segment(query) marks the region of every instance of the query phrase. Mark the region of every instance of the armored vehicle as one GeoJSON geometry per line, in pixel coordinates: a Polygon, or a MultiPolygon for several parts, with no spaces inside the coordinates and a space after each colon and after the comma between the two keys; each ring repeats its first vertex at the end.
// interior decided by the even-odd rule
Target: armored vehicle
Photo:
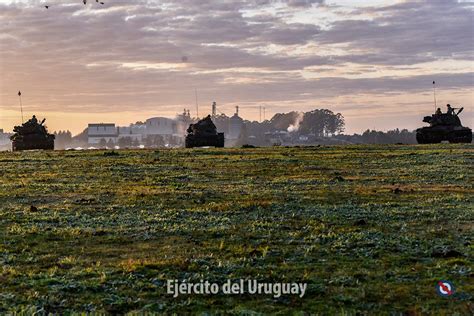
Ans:
{"type": "Polygon", "coordinates": [[[187,135],[185,141],[185,147],[188,148],[209,146],[214,147],[224,147],[224,133],[218,133],[215,125],[212,120],[209,114],[207,117],[194,124],[191,124],[187,130],[187,135]]]}
{"type": "Polygon", "coordinates": [[[463,127],[458,115],[462,112],[463,108],[460,108],[456,114],[453,108],[453,110],[447,113],[442,113],[438,112],[430,116],[424,116],[423,122],[429,123],[430,127],[423,127],[416,130],[416,139],[419,144],[428,144],[439,143],[443,141],[447,141],[451,143],[472,143],[472,130],[467,127],[463,127]]]}
{"type": "Polygon", "coordinates": [[[33,150],[54,150],[54,142],[55,136],[48,133],[46,127],[44,126],[45,118],[39,123],[35,115],[31,119],[19,126],[14,126],[14,134],[10,138],[12,141],[12,151],[33,150]]]}

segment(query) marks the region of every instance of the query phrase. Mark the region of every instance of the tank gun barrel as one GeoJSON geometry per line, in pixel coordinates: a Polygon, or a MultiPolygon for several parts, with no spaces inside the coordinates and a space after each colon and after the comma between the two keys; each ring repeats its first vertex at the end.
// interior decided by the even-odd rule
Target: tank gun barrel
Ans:
{"type": "Polygon", "coordinates": [[[423,122],[430,123],[432,122],[433,118],[432,116],[426,116],[423,118],[423,122]]]}

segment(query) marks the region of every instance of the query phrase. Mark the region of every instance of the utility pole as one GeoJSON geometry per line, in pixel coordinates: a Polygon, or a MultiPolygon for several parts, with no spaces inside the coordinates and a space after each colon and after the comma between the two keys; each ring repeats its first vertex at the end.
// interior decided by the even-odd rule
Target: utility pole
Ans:
{"type": "Polygon", "coordinates": [[[435,109],[434,107],[435,112],[433,113],[436,113],[437,107],[436,92],[436,83],[437,82],[433,81],[433,85],[434,97],[434,103],[435,109]]]}
{"type": "Polygon", "coordinates": [[[217,114],[217,103],[215,102],[213,102],[212,107],[212,117],[215,117],[217,114]]]}
{"type": "Polygon", "coordinates": [[[260,104],[259,109],[259,122],[262,122],[262,107],[260,104]]]}

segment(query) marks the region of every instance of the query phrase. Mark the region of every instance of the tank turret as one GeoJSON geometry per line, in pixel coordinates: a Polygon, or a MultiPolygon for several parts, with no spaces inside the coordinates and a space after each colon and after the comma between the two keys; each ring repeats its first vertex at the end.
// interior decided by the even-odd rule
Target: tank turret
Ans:
{"type": "Polygon", "coordinates": [[[419,144],[428,144],[439,143],[443,141],[447,141],[451,143],[472,143],[472,130],[467,127],[463,127],[458,115],[464,110],[460,108],[457,113],[453,109],[449,107],[451,109],[450,113],[440,113],[440,111],[430,116],[425,116],[422,121],[431,125],[428,127],[423,127],[416,130],[416,139],[419,144]]]}
{"type": "Polygon", "coordinates": [[[224,133],[218,133],[215,125],[212,120],[209,114],[207,117],[194,124],[190,124],[189,128],[187,130],[187,135],[185,141],[186,148],[200,147],[207,146],[220,147],[224,147],[224,133]]]}
{"type": "Polygon", "coordinates": [[[12,151],[31,150],[35,150],[39,149],[46,150],[54,150],[54,142],[55,136],[48,133],[46,128],[44,125],[45,119],[39,122],[34,114],[32,118],[20,126],[14,126],[14,134],[10,138],[12,141],[12,151]]]}

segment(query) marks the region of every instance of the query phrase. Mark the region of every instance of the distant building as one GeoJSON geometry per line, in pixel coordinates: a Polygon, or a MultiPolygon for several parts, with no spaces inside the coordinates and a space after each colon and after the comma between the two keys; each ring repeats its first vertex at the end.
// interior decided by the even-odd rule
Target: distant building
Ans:
{"type": "Polygon", "coordinates": [[[187,129],[189,126],[193,121],[190,114],[190,110],[185,108],[182,114],[178,114],[175,121],[176,123],[176,134],[179,136],[184,136],[186,133],[187,129]]]}
{"type": "Polygon", "coordinates": [[[154,118],[147,119],[145,123],[146,127],[146,134],[149,135],[163,135],[161,136],[169,135],[169,136],[173,135],[177,133],[177,124],[175,120],[163,117],[154,117],[154,118]]]}
{"type": "Polygon", "coordinates": [[[112,142],[116,143],[118,139],[118,130],[114,123],[109,123],[107,124],[102,123],[98,124],[88,124],[88,143],[91,145],[96,145],[100,144],[103,139],[108,143],[112,142]]]}
{"type": "Polygon", "coordinates": [[[265,141],[273,145],[278,144],[282,145],[281,144],[289,141],[290,140],[290,136],[288,132],[284,130],[275,130],[277,131],[270,132],[266,132],[264,135],[265,141]]]}
{"type": "Polygon", "coordinates": [[[230,118],[229,127],[229,132],[227,136],[227,139],[234,140],[236,140],[240,138],[242,132],[243,124],[244,126],[243,120],[239,115],[238,110],[239,112],[239,108],[237,105],[235,114],[230,118]]]}
{"type": "Polygon", "coordinates": [[[147,119],[144,123],[140,122],[126,126],[117,126],[112,123],[106,124],[102,123],[98,124],[88,124],[88,144],[92,147],[97,147],[105,142],[108,146],[118,146],[123,147],[145,145],[150,147],[154,146],[159,147],[171,143],[176,143],[177,139],[183,137],[186,128],[190,121],[189,110],[176,119],[172,119],[163,117],[155,117],[147,119]]]}
{"type": "Polygon", "coordinates": [[[146,125],[144,124],[131,124],[130,126],[126,127],[118,127],[118,138],[119,140],[123,138],[129,138],[133,141],[137,141],[140,143],[142,142],[145,136],[146,132],[146,125]]]}
{"type": "Polygon", "coordinates": [[[12,147],[10,137],[11,136],[14,134],[10,133],[5,133],[3,129],[0,129],[0,150],[11,150],[12,147]]]}

